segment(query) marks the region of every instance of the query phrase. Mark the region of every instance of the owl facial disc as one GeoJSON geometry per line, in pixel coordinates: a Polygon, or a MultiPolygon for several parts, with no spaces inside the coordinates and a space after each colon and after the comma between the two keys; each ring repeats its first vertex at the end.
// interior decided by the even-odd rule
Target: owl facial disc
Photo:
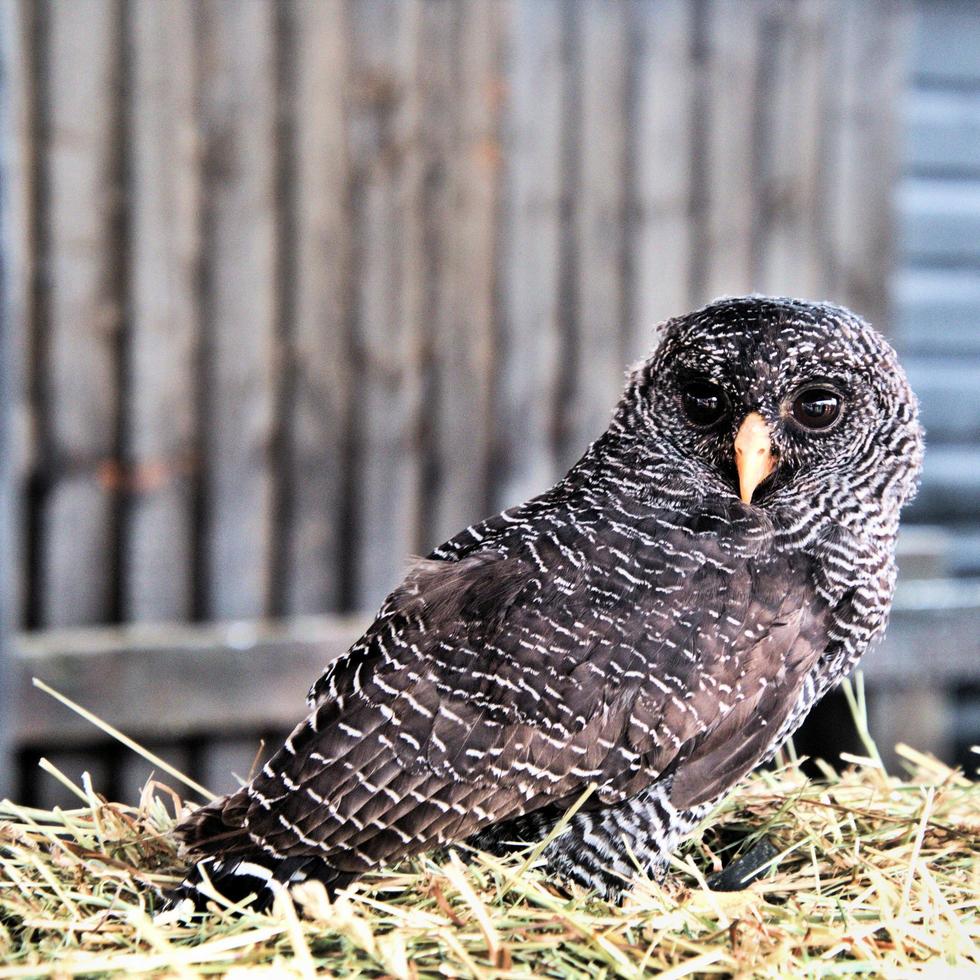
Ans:
{"type": "Polygon", "coordinates": [[[738,431],[734,444],[741,499],[746,504],[750,504],[755,488],[774,471],[776,463],[772,450],[771,438],[767,424],[758,412],[752,412],[743,421],[738,431]]]}

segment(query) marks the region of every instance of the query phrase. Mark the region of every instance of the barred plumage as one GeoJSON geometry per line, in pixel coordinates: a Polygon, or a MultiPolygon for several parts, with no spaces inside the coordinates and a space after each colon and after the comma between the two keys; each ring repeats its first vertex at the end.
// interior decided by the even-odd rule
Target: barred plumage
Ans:
{"type": "Polygon", "coordinates": [[[315,683],[310,693],[311,713],[248,786],[193,813],[177,830],[197,865],[177,894],[195,896],[202,867],[219,889],[237,898],[254,889],[267,902],[274,884],[314,876],[336,889],[382,863],[465,838],[493,850],[541,837],[591,782],[596,792],[545,853],[555,874],[613,896],[627,885],[637,861],[656,874],[675,845],[741,777],[771,756],[823,694],[851,669],[885,623],[894,583],[893,549],[900,508],[912,496],[923,452],[916,403],[891,348],[861,320],[841,307],[751,296],[722,300],[664,325],[658,351],[633,370],[610,426],[555,488],[464,531],[420,561],[387,600],[367,633],[315,683]]]}

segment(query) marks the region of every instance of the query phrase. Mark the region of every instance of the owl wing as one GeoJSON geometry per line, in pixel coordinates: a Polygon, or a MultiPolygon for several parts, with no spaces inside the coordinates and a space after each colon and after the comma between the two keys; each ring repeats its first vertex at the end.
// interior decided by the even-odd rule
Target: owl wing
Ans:
{"type": "MultiPolygon", "coordinates": [[[[670,771],[685,805],[714,797],[750,769],[766,751],[823,647],[820,607],[805,591],[807,568],[783,559],[762,559],[672,514],[648,519],[606,542],[586,527],[563,526],[509,550],[480,549],[454,561],[422,561],[389,599],[366,634],[316,687],[314,709],[252,783],[217,806],[226,825],[246,828],[251,840],[276,856],[316,855],[340,870],[362,871],[383,861],[470,836],[488,825],[547,806],[571,802],[592,782],[597,803],[618,803],[670,771]]],[[[187,842],[207,854],[221,849],[190,837],[187,842]]]]}

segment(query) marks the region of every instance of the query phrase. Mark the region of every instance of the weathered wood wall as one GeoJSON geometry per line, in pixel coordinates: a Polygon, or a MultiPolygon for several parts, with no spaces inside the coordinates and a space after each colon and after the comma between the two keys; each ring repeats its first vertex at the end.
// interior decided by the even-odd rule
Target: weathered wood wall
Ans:
{"type": "Polygon", "coordinates": [[[559,0],[294,2],[166,0],[6,0],[4,92],[24,218],[7,235],[14,289],[6,323],[27,349],[19,404],[25,532],[13,580],[26,628],[153,620],[218,619],[370,607],[397,581],[407,554],[422,552],[467,522],[543,488],[602,430],[629,361],[651,347],[654,323],[719,294],[753,289],[837,298],[883,322],[896,104],[901,85],[903,9],[890,2],[563,2],[559,0]]]}
{"type": "Polygon", "coordinates": [[[650,348],[656,322],[722,294],[755,290],[839,300],[887,327],[890,220],[908,20],[905,4],[885,0],[132,0],[2,0],[3,328],[15,410],[15,450],[4,465],[18,512],[17,537],[3,555],[2,587],[21,629],[290,616],[370,609],[399,580],[409,554],[424,552],[459,527],[547,486],[604,426],[628,363],[650,348]]]}

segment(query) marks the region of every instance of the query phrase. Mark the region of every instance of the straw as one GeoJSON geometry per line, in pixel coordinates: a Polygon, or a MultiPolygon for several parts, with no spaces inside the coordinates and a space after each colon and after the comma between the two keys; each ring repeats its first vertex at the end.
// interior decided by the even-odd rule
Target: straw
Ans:
{"type": "MultiPolygon", "coordinates": [[[[368,876],[331,901],[319,883],[308,882],[279,899],[269,914],[221,908],[187,921],[155,915],[159,890],[177,883],[182,867],[173,836],[173,789],[150,784],[137,807],[108,802],[86,781],[46,766],[83,804],[72,810],[44,810],[0,802],[0,977],[228,976],[232,978],[329,975],[424,977],[684,977],[971,976],[980,972],[980,785],[928,755],[901,747],[904,776],[885,774],[868,733],[866,761],[823,769],[825,779],[810,781],[796,763],[750,776],[681,850],[663,882],[642,879],[619,905],[576,889],[563,889],[548,873],[539,847],[499,857],[468,851],[466,865],[451,852],[424,856],[368,876]],[[707,892],[704,879],[752,846],[762,830],[779,854],[767,876],[741,892],[707,892]]],[[[859,687],[853,697],[860,727],[863,696],[859,687]]]]}

